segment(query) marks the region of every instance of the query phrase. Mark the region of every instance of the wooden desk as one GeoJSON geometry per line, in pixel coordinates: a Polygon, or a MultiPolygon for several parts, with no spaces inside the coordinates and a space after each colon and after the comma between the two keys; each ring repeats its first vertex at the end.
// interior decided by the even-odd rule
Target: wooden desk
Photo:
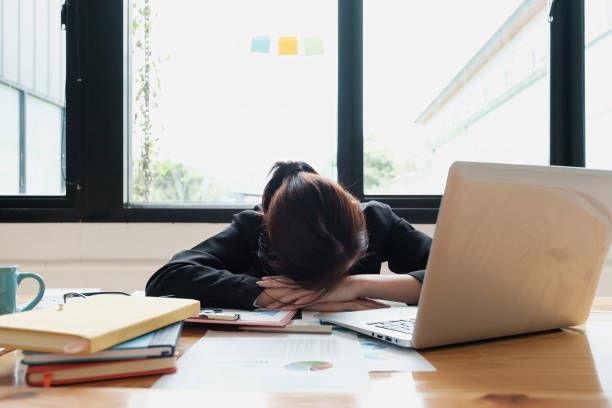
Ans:
{"type": "MultiPolygon", "coordinates": [[[[108,381],[47,389],[26,387],[23,381],[23,368],[19,363],[19,352],[12,352],[0,357],[0,407],[40,406],[51,407],[172,407],[193,406],[290,407],[330,406],[335,407],[379,406],[470,407],[514,406],[535,407],[604,407],[612,405],[612,298],[598,298],[594,304],[593,310],[586,325],[569,329],[427,350],[421,353],[439,370],[435,372],[407,373],[372,373],[372,386],[369,392],[361,394],[340,394],[241,392],[238,386],[235,392],[183,391],[147,389],[157,380],[157,376],[108,381]]],[[[206,332],[200,327],[186,327],[179,343],[180,352],[184,352],[206,332]]]]}

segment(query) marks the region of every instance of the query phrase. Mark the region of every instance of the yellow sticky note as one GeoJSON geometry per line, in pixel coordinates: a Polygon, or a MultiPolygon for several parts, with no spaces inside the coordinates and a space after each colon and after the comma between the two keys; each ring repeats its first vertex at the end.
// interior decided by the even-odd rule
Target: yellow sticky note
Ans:
{"type": "Polygon", "coordinates": [[[278,44],[279,55],[297,55],[297,37],[279,37],[278,44]]]}

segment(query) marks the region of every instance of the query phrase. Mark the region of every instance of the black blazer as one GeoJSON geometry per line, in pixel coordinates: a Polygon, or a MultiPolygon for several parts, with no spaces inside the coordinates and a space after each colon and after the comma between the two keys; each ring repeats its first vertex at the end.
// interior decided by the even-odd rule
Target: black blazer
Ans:
{"type": "MultiPolygon", "coordinates": [[[[269,274],[258,255],[262,220],[261,212],[247,210],[235,215],[232,224],[222,231],[191,249],[179,252],[165,265],[155,272],[146,285],[146,294],[150,296],[173,295],[177,297],[200,300],[202,307],[221,307],[251,309],[255,300],[262,290],[256,283],[260,278],[269,274]]],[[[388,205],[374,201],[361,204],[365,216],[369,238],[369,246],[364,258],[351,268],[350,274],[380,274],[381,263],[387,261],[390,270],[396,273],[408,273],[421,281],[424,279],[425,269],[432,240],[425,234],[414,229],[408,222],[394,214],[388,205]]]]}

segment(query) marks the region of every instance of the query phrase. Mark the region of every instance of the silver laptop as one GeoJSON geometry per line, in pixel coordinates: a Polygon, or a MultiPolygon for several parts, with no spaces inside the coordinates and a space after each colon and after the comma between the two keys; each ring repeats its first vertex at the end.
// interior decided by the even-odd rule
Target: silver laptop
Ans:
{"type": "Polygon", "coordinates": [[[406,307],[319,315],[322,320],[404,347],[424,348],[572,326],[584,322],[588,315],[610,243],[612,219],[612,171],[590,170],[578,168],[531,166],[457,162],[451,166],[437,221],[436,229],[418,307],[406,307]]]}

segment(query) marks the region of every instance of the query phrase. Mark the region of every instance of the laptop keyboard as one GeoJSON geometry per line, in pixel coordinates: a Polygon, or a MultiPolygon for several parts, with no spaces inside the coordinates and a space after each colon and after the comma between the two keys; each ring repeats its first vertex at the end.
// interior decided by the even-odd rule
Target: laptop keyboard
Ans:
{"type": "Polygon", "coordinates": [[[414,328],[416,322],[416,318],[410,318],[408,319],[396,320],[377,322],[370,322],[366,324],[371,325],[375,327],[399,332],[407,334],[413,334],[414,328]]]}

